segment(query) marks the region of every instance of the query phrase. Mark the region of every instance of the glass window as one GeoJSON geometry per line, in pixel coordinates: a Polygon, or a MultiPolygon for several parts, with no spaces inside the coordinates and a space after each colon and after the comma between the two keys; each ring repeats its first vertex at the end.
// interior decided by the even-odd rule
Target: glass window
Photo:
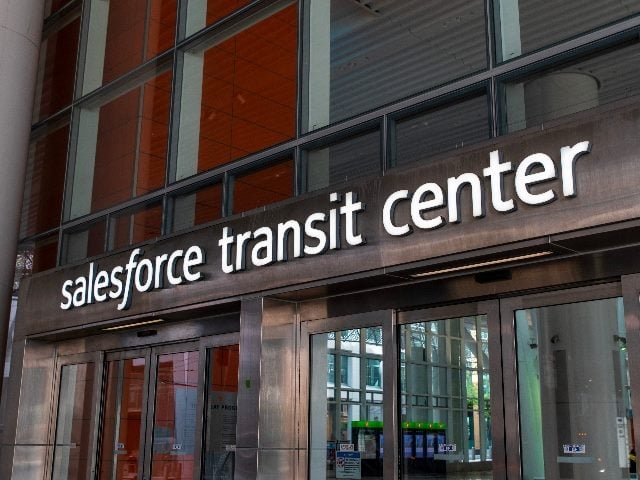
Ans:
{"type": "Polygon", "coordinates": [[[380,154],[380,132],[376,130],[362,134],[337,142],[325,147],[303,151],[302,157],[304,190],[308,192],[313,191],[366,175],[380,172],[381,165],[380,154]]]}
{"type": "Polygon", "coordinates": [[[214,348],[210,350],[209,367],[206,398],[206,420],[203,451],[204,461],[204,479],[232,480],[234,475],[237,413],[239,350],[238,345],[214,348]]]}
{"type": "Polygon", "coordinates": [[[90,476],[91,453],[91,431],[92,407],[94,403],[93,389],[94,385],[94,363],[88,363],[63,366],[61,371],[59,400],[56,426],[52,480],[84,480],[90,476]]]}
{"type": "MultiPolygon", "coordinates": [[[[400,361],[399,380],[401,391],[401,459],[402,479],[441,478],[453,478],[461,480],[492,478],[492,448],[489,373],[479,374],[477,369],[478,363],[476,359],[464,368],[460,368],[460,340],[454,337],[459,336],[461,319],[449,319],[436,322],[422,322],[400,326],[400,361]],[[428,341],[416,341],[416,332],[427,332],[428,341]],[[425,344],[431,345],[432,357],[424,357],[425,344]],[[446,354],[447,349],[453,351],[450,359],[446,354]]],[[[477,321],[486,326],[486,316],[481,315],[474,317],[465,317],[463,322],[470,339],[466,342],[468,352],[477,351],[480,340],[474,337],[477,321]]]]}
{"type": "Polygon", "coordinates": [[[434,108],[397,121],[395,125],[395,155],[391,161],[392,165],[401,166],[428,159],[441,153],[462,148],[490,137],[490,130],[488,104],[488,98],[483,95],[440,106],[434,108]]]}
{"type": "Polygon", "coordinates": [[[161,236],[162,218],[162,204],[156,203],[136,210],[119,214],[113,217],[110,222],[110,249],[117,249],[148,240],[161,236]]]}
{"type": "Polygon", "coordinates": [[[16,275],[20,276],[34,274],[49,269],[53,268],[57,265],[58,243],[58,234],[57,233],[36,240],[32,240],[22,243],[18,248],[18,260],[16,264],[16,275]]]}
{"type": "Polygon", "coordinates": [[[173,214],[171,231],[173,232],[199,225],[219,219],[222,215],[222,184],[216,183],[186,194],[176,196],[173,201],[173,214]]]}
{"type": "Polygon", "coordinates": [[[136,478],[141,465],[140,458],[141,454],[140,447],[144,424],[142,415],[144,410],[145,392],[145,358],[133,358],[124,360],[113,361],[107,362],[107,377],[102,434],[100,444],[100,461],[99,480],[107,480],[136,478]]]}
{"type": "Polygon", "coordinates": [[[69,128],[68,123],[61,126],[57,125],[46,129],[42,136],[34,139],[30,145],[26,173],[21,220],[20,237],[24,238],[41,233],[59,226],[61,219],[62,203],[68,146],[69,128]]]}
{"type": "Polygon", "coordinates": [[[47,33],[42,42],[40,50],[38,74],[36,86],[33,117],[35,121],[42,120],[72,103],[75,80],[75,72],[80,26],[80,19],[79,14],[75,14],[60,24],[54,31],[47,33]]]}
{"type": "Polygon", "coordinates": [[[304,42],[305,47],[304,124],[305,131],[313,130],[389,103],[486,68],[485,8],[483,0],[393,1],[345,1],[341,0],[321,1],[306,0],[308,29],[304,42]]]}
{"type": "Polygon", "coordinates": [[[66,232],[64,233],[63,248],[63,263],[73,263],[99,254],[105,251],[106,222],[103,218],[96,222],[88,225],[83,225],[80,229],[66,232]]]}
{"type": "Polygon", "coordinates": [[[177,480],[193,479],[197,408],[198,370],[198,351],[158,355],[158,364],[153,429],[153,445],[151,463],[151,478],[171,478],[177,480]]]}
{"type": "Polygon", "coordinates": [[[292,138],[295,134],[296,104],[297,36],[297,5],[291,5],[232,36],[204,49],[184,53],[183,61],[178,156],[175,176],[178,180],[229,162],[292,138]]]}
{"type": "Polygon", "coordinates": [[[624,314],[622,297],[586,302],[520,310],[515,315],[517,346],[517,363],[521,434],[521,446],[524,478],[594,478],[607,477],[621,479],[636,478],[629,473],[629,454],[634,451],[633,434],[634,429],[624,314]]]}
{"type": "Polygon", "coordinates": [[[55,13],[68,4],[79,0],[45,0],[45,6],[44,10],[45,14],[45,18],[55,13]]]}
{"type": "Polygon", "coordinates": [[[82,91],[85,94],[132,70],[146,60],[150,59],[174,45],[176,22],[176,0],[90,0],[89,25],[82,91]]]}
{"type": "Polygon", "coordinates": [[[187,4],[186,36],[190,35],[203,28],[214,23],[244,6],[249,4],[253,0],[189,0],[187,4]]]}
{"type": "Polygon", "coordinates": [[[233,177],[233,204],[232,213],[236,214],[289,198],[293,196],[293,160],[287,160],[256,170],[241,174],[233,177]]]}
{"type": "Polygon", "coordinates": [[[314,335],[311,339],[310,446],[310,479],[347,478],[345,466],[353,457],[360,458],[362,478],[382,478],[384,450],[383,445],[383,347],[381,327],[360,329],[353,329],[314,335]],[[341,452],[340,444],[349,444],[355,452],[341,452]],[[334,382],[335,371],[340,372],[339,382],[334,382]]]}
{"type": "Polygon", "coordinates": [[[171,71],[167,71],[97,108],[86,106],[80,110],[78,121],[78,138],[75,155],[71,203],[69,217],[74,218],[112,206],[164,186],[167,150],[171,81],[171,71]]]}
{"type": "Polygon", "coordinates": [[[506,133],[541,124],[560,117],[640,94],[640,84],[637,80],[637,73],[640,66],[640,42],[636,41],[621,48],[610,49],[566,64],[559,65],[526,77],[506,82],[502,85],[502,105],[501,132],[506,133]]]}
{"type": "Polygon", "coordinates": [[[495,4],[496,48],[499,58],[504,61],[558,42],[635,14],[640,13],[640,0],[601,0],[597,2],[586,2],[577,0],[548,2],[542,2],[535,0],[497,0],[495,4]]]}

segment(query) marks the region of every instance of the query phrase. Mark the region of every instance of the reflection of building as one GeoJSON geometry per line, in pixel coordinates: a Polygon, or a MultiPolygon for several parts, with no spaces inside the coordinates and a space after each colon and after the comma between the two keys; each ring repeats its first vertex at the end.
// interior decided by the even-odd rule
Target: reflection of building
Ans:
{"type": "Polygon", "coordinates": [[[640,409],[640,301],[640,214],[639,1],[409,0],[0,0],[0,157],[12,162],[0,178],[2,252],[18,252],[28,274],[20,282],[16,328],[11,345],[11,376],[3,389],[0,479],[229,478],[325,479],[337,476],[337,457],[369,478],[406,479],[432,475],[448,478],[629,478],[629,451],[637,446],[633,412],[640,409]],[[20,196],[24,203],[18,229],[16,214],[20,196]]]}

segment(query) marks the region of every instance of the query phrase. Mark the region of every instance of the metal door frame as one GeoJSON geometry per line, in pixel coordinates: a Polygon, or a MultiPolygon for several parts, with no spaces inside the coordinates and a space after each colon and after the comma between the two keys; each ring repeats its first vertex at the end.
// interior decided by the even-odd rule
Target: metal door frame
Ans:
{"type": "MultiPolygon", "coordinates": [[[[47,449],[47,454],[45,460],[45,467],[44,478],[52,478],[55,458],[56,438],[58,422],[61,380],[61,375],[63,367],[68,365],[94,363],[94,378],[92,390],[94,397],[101,389],[104,365],[104,352],[87,352],[74,354],[56,356],[54,369],[50,421],[50,426],[47,438],[51,448],[47,449]]],[[[98,436],[98,431],[97,427],[101,410],[97,402],[92,402],[89,429],[90,445],[88,445],[88,455],[87,470],[84,478],[94,478],[97,473],[97,460],[96,455],[98,436]]]]}
{"type": "MultiPolygon", "coordinates": [[[[97,479],[100,473],[101,447],[102,436],[104,432],[104,418],[102,414],[105,412],[107,388],[108,374],[107,362],[114,361],[119,361],[136,358],[145,358],[145,367],[143,379],[144,384],[143,391],[141,418],[141,424],[140,441],[146,438],[146,433],[148,426],[146,420],[146,411],[148,406],[150,365],[151,355],[151,347],[143,347],[104,353],[103,364],[103,376],[99,392],[99,413],[98,411],[99,424],[97,425],[95,458],[96,468],[95,474],[93,478],[97,479]]],[[[119,425],[121,409],[122,395],[122,379],[119,375],[117,386],[116,411],[118,415],[116,430],[117,435],[119,432],[119,425]]],[[[140,454],[138,460],[138,476],[140,476],[144,466],[145,453],[144,444],[138,446],[140,454]]],[[[112,479],[116,473],[115,467],[112,471],[112,479]]],[[[116,457],[114,456],[113,461],[115,466],[116,457]]]]}
{"type": "MultiPolygon", "coordinates": [[[[194,466],[193,479],[200,478],[202,463],[204,412],[206,396],[205,387],[209,369],[209,350],[218,346],[239,345],[240,336],[239,332],[212,335],[176,343],[143,346],[126,349],[109,351],[102,350],[56,356],[51,403],[51,420],[47,436],[50,447],[47,452],[45,478],[52,478],[60,392],[61,369],[67,365],[86,363],[94,363],[94,381],[92,392],[96,400],[92,403],[90,433],[91,443],[88,448],[90,457],[85,478],[97,479],[99,475],[101,448],[107,447],[100,444],[104,430],[104,421],[103,414],[106,408],[107,362],[138,358],[145,358],[144,384],[141,416],[140,455],[138,462],[138,479],[151,479],[151,458],[153,443],[153,422],[155,418],[155,408],[158,356],[163,354],[185,352],[198,352],[198,372],[196,434],[194,448],[194,466]]],[[[116,400],[119,410],[122,399],[122,386],[116,386],[118,395],[116,400]]]]}
{"type": "MultiPolygon", "coordinates": [[[[504,394],[504,412],[505,424],[510,426],[505,430],[506,444],[510,446],[506,451],[506,471],[508,480],[522,480],[519,401],[517,379],[517,356],[515,332],[515,312],[519,310],[599,300],[617,297],[623,297],[625,316],[625,324],[627,331],[630,379],[632,391],[640,392],[640,388],[633,387],[640,385],[640,350],[640,328],[638,322],[640,307],[638,296],[640,289],[640,275],[634,275],[632,280],[622,277],[622,282],[613,282],[574,288],[558,289],[546,292],[505,298],[500,300],[500,321],[502,336],[502,351],[504,394]],[[629,293],[636,291],[635,301],[629,293]]],[[[640,400],[637,393],[632,399],[634,411],[640,407],[640,400]]],[[[636,443],[640,434],[639,429],[634,429],[636,443]]]]}
{"type": "MultiPolygon", "coordinates": [[[[489,356],[491,421],[492,437],[493,441],[492,450],[493,480],[506,480],[506,446],[503,389],[502,381],[503,377],[501,353],[501,330],[499,302],[495,299],[437,307],[428,307],[420,309],[398,312],[397,325],[403,325],[420,322],[427,322],[471,316],[486,315],[487,319],[489,356]]],[[[393,439],[398,446],[401,432],[398,428],[393,439]]],[[[399,399],[400,391],[396,396],[398,416],[401,403],[399,399]]],[[[399,372],[399,359],[396,355],[395,371],[399,372]]],[[[398,462],[398,475],[400,472],[400,466],[398,462]]]]}

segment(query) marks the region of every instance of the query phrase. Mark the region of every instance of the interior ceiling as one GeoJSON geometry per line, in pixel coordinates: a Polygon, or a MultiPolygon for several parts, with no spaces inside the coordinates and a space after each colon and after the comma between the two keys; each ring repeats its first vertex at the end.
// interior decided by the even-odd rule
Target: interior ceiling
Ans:
{"type": "MultiPolygon", "coordinates": [[[[423,0],[333,0],[331,4],[331,120],[336,121],[425,90],[479,70],[486,68],[486,46],[484,0],[427,1],[423,0]]],[[[519,0],[522,51],[529,52],[598,26],[607,24],[640,11],[640,0],[601,0],[597,2],[585,2],[581,0],[519,0]]],[[[599,95],[601,103],[636,93],[638,83],[635,79],[640,68],[640,51],[636,45],[626,49],[567,67],[567,71],[583,71],[597,78],[600,84],[599,95]]]]}

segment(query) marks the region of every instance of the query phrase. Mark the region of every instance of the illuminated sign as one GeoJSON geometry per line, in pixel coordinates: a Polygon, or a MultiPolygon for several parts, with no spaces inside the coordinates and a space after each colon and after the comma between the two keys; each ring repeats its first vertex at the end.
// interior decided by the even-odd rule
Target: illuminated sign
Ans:
{"type": "MultiPolygon", "coordinates": [[[[385,197],[379,213],[382,231],[392,237],[408,236],[418,230],[428,231],[440,228],[447,224],[459,224],[462,220],[461,196],[463,191],[470,191],[471,215],[475,218],[485,217],[487,204],[498,213],[507,214],[517,210],[517,200],[525,205],[538,206],[549,204],[561,197],[570,198],[576,196],[576,160],[591,151],[591,142],[583,141],[571,146],[561,147],[558,165],[548,154],[535,153],[524,158],[517,166],[504,160],[498,149],[489,153],[489,165],[481,170],[481,175],[468,172],[449,177],[441,184],[428,181],[421,184],[412,192],[406,189],[396,190],[385,197]],[[512,173],[513,189],[505,189],[506,175],[512,173]],[[556,190],[548,182],[560,179],[561,186],[556,190]],[[409,212],[410,216],[397,214],[400,208],[409,212]]],[[[309,214],[300,219],[287,219],[274,226],[260,225],[249,230],[234,232],[230,226],[224,226],[216,244],[219,248],[220,270],[225,274],[241,272],[251,267],[257,268],[305,257],[319,256],[331,250],[366,245],[366,239],[359,228],[366,212],[366,205],[352,190],[342,194],[335,192],[330,194],[326,208],[309,214]]],[[[199,268],[206,264],[205,249],[196,245],[184,250],[180,249],[151,258],[145,258],[142,248],[133,249],[126,265],[113,267],[110,271],[100,269],[97,263],[90,262],[88,275],[62,282],[60,309],[66,310],[111,300],[120,300],[116,308],[121,311],[130,307],[134,289],[141,293],[165,287],[165,281],[171,286],[194,282],[205,278],[199,268]]]]}

